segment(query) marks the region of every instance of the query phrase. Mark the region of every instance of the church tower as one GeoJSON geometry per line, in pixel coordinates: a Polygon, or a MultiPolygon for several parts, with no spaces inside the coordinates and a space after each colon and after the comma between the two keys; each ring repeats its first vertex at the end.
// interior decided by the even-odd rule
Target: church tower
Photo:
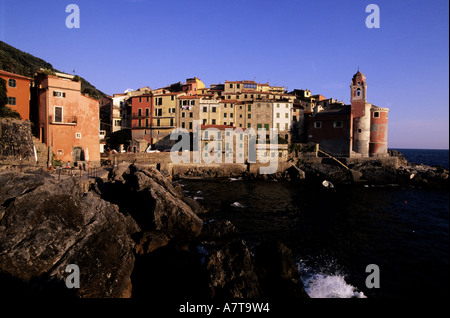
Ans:
{"type": "Polygon", "coordinates": [[[356,153],[364,157],[369,156],[370,128],[371,130],[370,115],[371,104],[367,103],[367,84],[365,75],[359,71],[353,76],[350,87],[351,89],[351,109],[353,121],[352,125],[353,129],[353,139],[352,150],[356,153]]]}

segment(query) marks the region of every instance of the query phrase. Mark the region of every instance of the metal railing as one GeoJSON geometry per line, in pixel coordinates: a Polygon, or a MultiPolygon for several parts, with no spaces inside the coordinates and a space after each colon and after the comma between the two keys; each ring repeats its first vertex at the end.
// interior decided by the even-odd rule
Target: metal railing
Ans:
{"type": "Polygon", "coordinates": [[[77,117],[75,116],[65,116],[56,118],[55,116],[51,115],[49,117],[49,123],[54,124],[77,124],[77,117]]]}

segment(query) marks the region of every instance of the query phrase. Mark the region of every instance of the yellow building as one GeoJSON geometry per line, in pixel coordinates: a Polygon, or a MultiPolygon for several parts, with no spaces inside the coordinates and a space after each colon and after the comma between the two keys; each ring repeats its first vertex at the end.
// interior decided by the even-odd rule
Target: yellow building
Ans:
{"type": "Polygon", "coordinates": [[[154,143],[158,145],[163,139],[170,139],[169,134],[178,126],[177,120],[178,98],[187,95],[183,92],[176,92],[174,93],[170,93],[155,95],[153,97],[153,106],[152,129],[152,138],[154,143]]]}

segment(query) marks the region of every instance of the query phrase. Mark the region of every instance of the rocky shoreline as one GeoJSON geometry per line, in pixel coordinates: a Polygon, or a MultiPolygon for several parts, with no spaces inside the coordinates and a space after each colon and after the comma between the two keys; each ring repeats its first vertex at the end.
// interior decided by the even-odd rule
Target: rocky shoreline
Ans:
{"type": "MultiPolygon", "coordinates": [[[[245,241],[240,238],[238,230],[228,220],[202,220],[206,209],[196,201],[184,195],[181,187],[154,167],[131,164],[120,164],[111,170],[106,181],[98,178],[86,192],[76,177],[58,181],[48,173],[5,171],[0,174],[0,278],[2,297],[22,297],[26,296],[92,298],[199,299],[266,299],[283,300],[308,298],[290,249],[281,242],[265,242],[250,251],[245,241]],[[70,263],[80,267],[80,289],[66,288],[66,268],[70,263]]],[[[448,188],[448,170],[441,167],[431,167],[409,163],[398,153],[391,153],[399,157],[398,168],[374,161],[344,167],[330,163],[292,165],[284,171],[274,175],[261,175],[245,172],[241,175],[243,179],[287,180],[319,185],[384,186],[448,188]]]]}
{"type": "Polygon", "coordinates": [[[404,156],[398,151],[394,150],[389,151],[390,158],[397,157],[396,161],[381,159],[366,160],[361,162],[350,163],[346,166],[342,165],[331,159],[327,158],[316,161],[299,160],[295,161],[291,161],[289,165],[273,174],[260,174],[257,169],[241,171],[238,171],[234,174],[225,173],[219,169],[208,167],[201,169],[197,168],[187,169],[184,174],[179,172],[173,175],[173,179],[208,180],[217,180],[231,178],[241,178],[245,180],[286,181],[292,181],[301,182],[311,185],[320,185],[325,181],[331,182],[334,185],[357,186],[373,187],[394,186],[409,188],[448,188],[450,184],[449,181],[449,173],[448,169],[438,166],[430,166],[408,162],[404,156]]]}
{"type": "Polygon", "coordinates": [[[157,300],[172,299],[295,299],[308,298],[291,252],[282,242],[266,242],[251,253],[235,227],[227,220],[216,220],[205,222],[201,219],[203,208],[196,201],[184,196],[180,186],[175,186],[153,167],[131,165],[125,168],[119,167],[112,170],[107,181],[97,180],[88,192],[83,192],[78,180],[71,178],[58,182],[49,175],[15,172],[7,172],[0,174],[0,267],[0,279],[3,297],[19,297],[132,298],[157,300]],[[80,270],[80,289],[70,289],[66,287],[67,272],[66,267],[70,264],[76,264],[80,270]]]}

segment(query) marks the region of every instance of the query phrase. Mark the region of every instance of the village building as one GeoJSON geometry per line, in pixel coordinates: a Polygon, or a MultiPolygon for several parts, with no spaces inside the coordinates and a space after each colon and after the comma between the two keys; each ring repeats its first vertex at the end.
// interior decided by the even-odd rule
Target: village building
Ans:
{"type": "Polygon", "coordinates": [[[81,94],[81,83],[75,80],[74,76],[60,73],[55,73],[55,75],[46,75],[39,71],[35,78],[36,101],[33,105],[37,105],[38,113],[36,125],[38,129],[38,137],[40,141],[50,148],[50,152],[55,154],[56,159],[66,162],[78,163],[85,162],[91,162],[97,164],[100,162],[99,111],[99,101],[81,94]]]}
{"type": "Polygon", "coordinates": [[[383,157],[388,155],[387,148],[388,108],[378,107],[367,102],[367,89],[366,76],[359,71],[353,76],[350,87],[351,89],[351,105],[345,105],[334,100],[328,100],[321,95],[317,95],[313,114],[307,119],[307,141],[320,144],[320,149],[334,156],[353,157],[383,157]]]}
{"type": "Polygon", "coordinates": [[[2,78],[6,81],[7,97],[8,98],[7,105],[9,107],[13,110],[20,114],[22,120],[30,120],[30,86],[33,79],[31,78],[8,72],[0,70],[0,78],[2,78]]]}

